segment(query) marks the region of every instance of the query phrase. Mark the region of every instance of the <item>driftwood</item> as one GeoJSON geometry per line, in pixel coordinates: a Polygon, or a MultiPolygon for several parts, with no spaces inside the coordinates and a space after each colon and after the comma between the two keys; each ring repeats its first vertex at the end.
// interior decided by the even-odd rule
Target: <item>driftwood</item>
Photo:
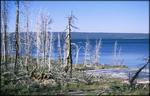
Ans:
{"type": "Polygon", "coordinates": [[[133,77],[129,80],[130,86],[131,88],[133,85],[135,80],[138,76],[141,71],[148,65],[150,60],[148,58],[148,62],[145,64],[140,68],[139,67],[139,71],[138,69],[137,71],[133,77]]]}

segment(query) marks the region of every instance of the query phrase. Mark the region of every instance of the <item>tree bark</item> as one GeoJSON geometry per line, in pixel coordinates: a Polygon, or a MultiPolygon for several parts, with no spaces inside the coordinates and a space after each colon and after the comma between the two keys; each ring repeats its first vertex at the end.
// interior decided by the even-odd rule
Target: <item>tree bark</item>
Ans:
{"type": "Polygon", "coordinates": [[[135,80],[138,76],[141,71],[150,63],[150,59],[148,59],[147,63],[142,66],[142,67],[138,69],[134,76],[129,80],[130,84],[130,87],[132,87],[135,80]]]}
{"type": "Polygon", "coordinates": [[[65,66],[66,73],[67,73],[69,69],[69,74],[71,79],[72,77],[72,59],[71,46],[71,23],[72,17],[69,17],[68,20],[68,30],[66,36],[66,43],[65,41],[66,45],[66,51],[65,49],[66,53],[65,56],[66,54],[65,59],[66,68],[65,66]]]}
{"type": "MultiPolygon", "coordinates": [[[[8,28],[7,24],[8,20],[7,22],[8,13],[7,6],[7,1],[1,1],[1,6],[2,4],[1,9],[2,7],[1,11],[3,12],[1,14],[2,18],[1,16],[2,21],[1,19],[2,23],[1,21],[2,26],[1,24],[2,28],[1,26],[2,29],[0,30],[4,32],[4,34],[2,34],[4,40],[3,44],[4,44],[3,48],[4,46],[4,51],[3,49],[4,53],[4,59],[6,71],[8,68],[7,69],[8,57],[8,44],[7,40],[8,42],[7,38],[8,40],[7,33],[7,28],[8,30],[7,26],[8,28]]],[[[2,41],[3,41],[3,40],[2,39],[2,41]]]]}
{"type": "Polygon", "coordinates": [[[62,64],[62,56],[61,51],[61,49],[62,51],[61,46],[60,33],[58,33],[58,60],[59,64],[63,65],[62,64]]]}
{"type": "Polygon", "coordinates": [[[28,6],[26,6],[26,45],[25,49],[26,47],[25,51],[26,49],[26,53],[25,62],[26,70],[29,71],[28,67],[29,53],[29,17],[28,6]]]}
{"type": "Polygon", "coordinates": [[[19,0],[16,2],[16,10],[17,8],[16,13],[16,26],[15,33],[16,31],[15,37],[16,41],[15,43],[16,51],[15,62],[15,66],[14,70],[16,74],[18,70],[18,69],[17,65],[18,67],[17,63],[18,64],[19,50],[19,0]]]}

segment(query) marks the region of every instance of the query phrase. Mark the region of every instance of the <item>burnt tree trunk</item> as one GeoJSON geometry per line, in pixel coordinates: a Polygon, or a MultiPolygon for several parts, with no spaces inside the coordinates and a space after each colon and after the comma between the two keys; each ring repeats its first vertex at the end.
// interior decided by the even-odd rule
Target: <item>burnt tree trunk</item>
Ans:
{"type": "Polygon", "coordinates": [[[17,63],[18,64],[19,50],[19,1],[17,1],[16,4],[16,26],[15,33],[16,31],[15,36],[16,41],[15,42],[16,52],[15,61],[15,65],[14,70],[16,74],[18,70],[18,69],[17,65],[18,67],[17,63]]]}
{"type": "Polygon", "coordinates": [[[66,45],[66,49],[65,52],[66,50],[65,62],[66,66],[65,67],[65,72],[67,73],[69,71],[70,78],[72,78],[72,60],[71,47],[71,23],[72,17],[69,17],[68,20],[68,30],[66,34],[66,42],[65,40],[66,45]]]}

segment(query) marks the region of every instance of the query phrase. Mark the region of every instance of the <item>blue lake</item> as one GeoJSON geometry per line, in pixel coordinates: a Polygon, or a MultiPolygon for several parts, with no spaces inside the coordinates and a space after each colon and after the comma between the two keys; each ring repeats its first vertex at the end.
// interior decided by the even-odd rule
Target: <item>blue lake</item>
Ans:
{"type": "MultiPolygon", "coordinates": [[[[121,59],[123,60],[123,64],[127,65],[129,67],[137,67],[144,63],[145,63],[144,57],[145,58],[149,56],[149,40],[147,39],[102,39],[100,54],[100,60],[99,60],[101,64],[112,64],[113,60],[113,53],[115,41],[117,41],[118,47],[119,48],[121,48],[120,56],[120,60],[121,59]]],[[[93,40],[89,40],[91,45],[91,53],[94,53],[95,49],[96,40],[92,39],[93,40]]],[[[85,46],[85,44],[86,40],[82,40],[83,39],[79,40],[73,40],[71,41],[79,45],[84,46],[85,46]]],[[[84,58],[84,50],[81,49],[80,53],[79,54],[79,58],[80,58],[79,62],[83,62],[84,58]]]]}
{"type": "MultiPolygon", "coordinates": [[[[115,41],[117,41],[118,48],[121,48],[119,59],[121,59],[123,64],[128,66],[130,68],[136,68],[140,66],[141,65],[146,62],[144,59],[145,58],[149,57],[149,39],[102,39],[101,44],[100,55],[99,64],[113,64],[113,54],[115,41]]],[[[90,62],[92,62],[94,59],[95,50],[96,40],[98,39],[89,39],[90,45],[90,46],[89,50],[90,54],[88,58],[90,58],[90,62]]],[[[86,37],[82,39],[76,38],[75,40],[75,38],[71,40],[73,44],[74,43],[77,44],[80,48],[81,46],[85,47],[85,42],[86,44],[87,39],[85,39],[86,37]]],[[[57,59],[58,55],[57,39],[57,35],[55,36],[54,45],[54,49],[53,58],[56,59],[57,59]]],[[[83,48],[81,48],[79,52],[79,57],[78,64],[83,64],[84,60],[84,53],[85,53],[83,48]]],[[[72,52],[73,56],[72,55],[73,61],[74,64],[75,62],[75,48],[73,45],[72,50],[73,48],[72,52]]],[[[36,57],[36,47],[33,47],[32,45],[32,55],[36,57]]],[[[23,55],[24,53],[24,47],[22,47],[20,51],[23,55]]],[[[63,49],[63,38],[61,41],[61,45],[62,49],[63,49]]],[[[62,56],[63,54],[63,50],[62,51],[62,56]]],[[[34,45],[36,45],[35,43],[34,45]]]]}

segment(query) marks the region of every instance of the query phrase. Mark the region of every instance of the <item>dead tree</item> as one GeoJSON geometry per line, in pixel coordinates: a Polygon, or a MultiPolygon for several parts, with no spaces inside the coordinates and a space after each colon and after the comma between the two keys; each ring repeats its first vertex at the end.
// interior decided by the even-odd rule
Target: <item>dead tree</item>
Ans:
{"type": "Polygon", "coordinates": [[[36,25],[35,29],[36,35],[36,57],[37,55],[36,59],[37,63],[36,61],[38,67],[39,64],[39,60],[40,62],[39,58],[39,54],[40,46],[41,41],[40,43],[40,27],[39,16],[37,16],[36,21],[36,25]]]}
{"type": "Polygon", "coordinates": [[[60,37],[60,33],[58,33],[58,60],[59,64],[62,64],[62,55],[61,42],[60,37]]]}
{"type": "Polygon", "coordinates": [[[67,74],[69,70],[69,75],[71,79],[72,77],[72,56],[71,43],[71,30],[72,32],[71,28],[78,28],[72,25],[73,21],[73,20],[75,17],[71,14],[72,15],[68,17],[68,25],[66,30],[67,30],[66,34],[65,43],[65,71],[67,74]]]}
{"type": "Polygon", "coordinates": [[[115,41],[113,55],[113,65],[122,65],[123,63],[123,59],[121,57],[121,47],[118,47],[118,43],[119,42],[115,41]]]}
{"type": "Polygon", "coordinates": [[[97,41],[96,42],[95,55],[95,57],[94,64],[97,65],[99,64],[100,54],[101,43],[101,39],[97,41]]]}
{"type": "MultiPolygon", "coordinates": [[[[1,56],[3,61],[5,62],[5,47],[4,36],[4,32],[2,30],[1,33],[2,31],[1,36],[1,56]]],[[[2,28],[1,27],[1,29],[2,29],[2,28]]]]}
{"type": "Polygon", "coordinates": [[[48,63],[49,69],[49,73],[51,70],[51,62],[52,58],[53,46],[53,33],[51,31],[50,33],[49,46],[49,65],[48,63]]]}
{"type": "Polygon", "coordinates": [[[150,59],[148,57],[147,63],[146,61],[146,65],[145,63],[141,68],[139,68],[132,78],[129,80],[130,86],[131,88],[134,84],[135,79],[138,77],[138,76],[141,71],[150,63],[150,59]]]}
{"type": "Polygon", "coordinates": [[[48,45],[47,47],[48,43],[48,32],[50,28],[49,26],[52,22],[52,19],[49,18],[51,17],[47,14],[42,14],[41,17],[42,23],[41,21],[42,26],[41,24],[42,39],[42,41],[43,45],[42,43],[43,48],[42,46],[43,51],[44,65],[46,62],[46,57],[48,53],[48,45]]]}
{"type": "Polygon", "coordinates": [[[43,55],[44,63],[45,65],[45,56],[46,52],[45,54],[46,50],[46,44],[47,40],[46,35],[47,37],[46,28],[45,17],[42,13],[41,17],[42,23],[41,27],[42,25],[41,31],[42,29],[42,35],[43,39],[42,37],[43,42],[42,47],[43,51],[43,55]]]}
{"type": "Polygon", "coordinates": [[[16,52],[15,61],[14,72],[17,73],[18,69],[17,64],[18,64],[19,50],[19,0],[17,0],[16,3],[16,24],[15,33],[15,37],[16,41],[15,42],[16,52]]]}
{"type": "Polygon", "coordinates": [[[85,65],[90,64],[90,43],[88,39],[88,37],[86,43],[85,41],[85,45],[84,58],[84,66],[87,66],[85,65]]]}
{"type": "MultiPolygon", "coordinates": [[[[4,62],[5,60],[5,46],[4,42],[5,44],[4,39],[4,25],[3,27],[4,23],[3,16],[4,11],[3,13],[4,9],[3,11],[4,8],[1,6],[1,32],[0,32],[1,34],[0,38],[1,38],[0,46],[1,44],[1,49],[0,53],[1,57],[0,60],[1,58],[4,62]]],[[[3,5],[3,2],[1,0],[1,5],[3,5]]]]}
{"type": "Polygon", "coordinates": [[[78,60],[79,48],[77,44],[73,43],[70,44],[76,47],[76,54],[75,59],[76,57],[75,62],[75,67],[76,67],[78,60]]]}
{"type": "Polygon", "coordinates": [[[24,6],[25,4],[26,16],[26,38],[25,51],[26,56],[25,57],[25,62],[26,70],[29,71],[28,67],[27,63],[28,65],[29,57],[29,45],[30,47],[29,40],[30,42],[29,38],[30,40],[29,35],[29,8],[27,2],[25,2],[24,6]]]}
{"type": "Polygon", "coordinates": [[[47,65],[47,63],[50,71],[50,58],[49,58],[51,54],[51,52],[50,51],[53,45],[51,45],[51,42],[53,38],[53,36],[50,36],[53,34],[48,30],[50,30],[50,25],[52,22],[52,18],[51,20],[49,14],[45,13],[42,13],[42,15],[40,11],[39,14],[36,19],[36,25],[35,29],[36,33],[36,57],[37,55],[36,61],[38,66],[40,64],[40,66],[42,65],[43,67],[43,65],[39,63],[42,63],[42,61],[44,65],[47,65]],[[41,57],[41,53],[43,57],[43,60],[41,57]],[[48,33],[50,32],[50,34],[48,33]],[[41,58],[42,60],[40,60],[41,58]]]}
{"type": "Polygon", "coordinates": [[[118,64],[119,65],[123,65],[124,61],[124,60],[121,55],[121,47],[120,47],[117,54],[118,62],[117,60],[118,64]]]}
{"type": "Polygon", "coordinates": [[[2,25],[1,25],[3,29],[1,30],[5,32],[4,33],[2,36],[4,36],[3,40],[4,38],[4,50],[3,50],[5,54],[4,53],[5,62],[5,66],[7,71],[8,56],[8,44],[7,40],[8,42],[7,31],[8,27],[7,29],[8,25],[7,27],[8,23],[7,25],[8,19],[8,7],[7,9],[8,6],[7,1],[1,1],[2,7],[1,5],[2,10],[1,8],[2,13],[1,14],[2,18],[1,16],[2,20],[2,25]]]}
{"type": "Polygon", "coordinates": [[[117,41],[115,41],[114,47],[113,60],[113,64],[116,65],[118,64],[116,64],[117,62],[117,41]]]}

